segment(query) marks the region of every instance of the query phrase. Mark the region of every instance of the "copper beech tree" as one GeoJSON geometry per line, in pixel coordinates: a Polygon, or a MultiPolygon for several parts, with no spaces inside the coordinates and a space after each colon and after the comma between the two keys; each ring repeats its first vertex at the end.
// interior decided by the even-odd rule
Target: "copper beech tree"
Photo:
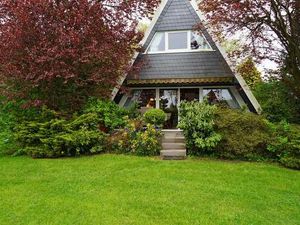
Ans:
{"type": "Polygon", "coordinates": [[[244,44],[243,50],[249,52],[258,59],[268,59],[273,60],[282,66],[282,79],[291,89],[291,91],[300,98],[300,0],[211,0],[204,0],[199,3],[199,7],[206,17],[207,21],[217,37],[224,40],[229,35],[235,35],[239,34],[244,44]]]}
{"type": "Polygon", "coordinates": [[[117,84],[118,77],[130,69],[129,63],[134,52],[139,48],[138,44],[143,36],[135,30],[140,18],[148,16],[154,11],[158,4],[159,0],[21,0],[0,0],[0,89],[1,93],[11,97],[26,99],[36,104],[45,104],[55,109],[76,109],[85,102],[88,96],[109,96],[112,87],[117,84]]]}

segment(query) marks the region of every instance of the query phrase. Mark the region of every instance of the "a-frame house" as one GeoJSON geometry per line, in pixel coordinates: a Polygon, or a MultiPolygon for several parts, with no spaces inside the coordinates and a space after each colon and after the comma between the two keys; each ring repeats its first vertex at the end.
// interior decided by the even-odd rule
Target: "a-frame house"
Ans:
{"type": "Polygon", "coordinates": [[[122,79],[122,85],[130,89],[130,93],[122,94],[115,88],[113,96],[115,101],[121,106],[128,107],[134,102],[138,102],[142,110],[146,110],[150,108],[162,108],[167,114],[169,118],[165,128],[175,128],[178,120],[178,107],[181,101],[185,100],[189,101],[196,100],[202,101],[205,97],[211,102],[221,102],[233,108],[239,108],[246,107],[253,112],[260,113],[260,106],[241,76],[235,73],[228,60],[226,55],[209,34],[209,29],[203,27],[201,31],[194,31],[195,25],[200,23],[202,18],[195,1],[185,0],[163,0],[154,17],[148,29],[142,42],[144,52],[137,54],[134,59],[133,63],[143,62],[143,66],[138,76],[129,74],[122,79]]]}

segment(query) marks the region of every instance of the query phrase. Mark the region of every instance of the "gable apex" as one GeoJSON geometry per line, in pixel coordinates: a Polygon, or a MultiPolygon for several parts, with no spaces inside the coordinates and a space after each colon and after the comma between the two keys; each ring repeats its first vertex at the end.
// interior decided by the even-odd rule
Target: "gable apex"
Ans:
{"type": "Polygon", "coordinates": [[[152,23],[150,27],[151,32],[147,35],[145,41],[141,44],[146,48],[147,48],[156,32],[165,31],[189,30],[192,30],[195,25],[201,21],[194,8],[189,0],[166,0],[161,2],[161,6],[162,8],[156,18],[153,18],[152,23]]]}
{"type": "Polygon", "coordinates": [[[189,0],[168,0],[166,5],[156,24],[156,30],[158,31],[179,30],[189,30],[193,28],[193,26],[200,22],[200,20],[192,6],[189,0]]]}

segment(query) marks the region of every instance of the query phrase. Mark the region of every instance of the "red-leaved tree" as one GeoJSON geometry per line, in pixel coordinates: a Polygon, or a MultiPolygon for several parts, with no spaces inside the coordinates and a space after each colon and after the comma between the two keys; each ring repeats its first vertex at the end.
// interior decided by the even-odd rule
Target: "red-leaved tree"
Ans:
{"type": "Polygon", "coordinates": [[[210,27],[212,28],[216,35],[222,39],[226,38],[227,36],[240,34],[245,45],[243,49],[249,52],[258,59],[269,59],[275,61],[282,66],[282,77],[284,82],[289,85],[293,93],[300,98],[300,0],[245,0],[241,1],[233,0],[204,0],[199,3],[199,8],[205,15],[210,27]]]}
{"type": "Polygon", "coordinates": [[[138,50],[138,44],[141,39],[142,35],[135,30],[139,19],[148,15],[153,12],[159,2],[158,0],[24,0],[20,1],[12,0],[0,0],[0,92],[11,97],[27,99],[32,102],[45,104],[55,109],[74,110],[79,108],[89,96],[95,96],[108,97],[112,89],[117,83],[118,78],[130,69],[129,63],[134,51],[138,50]]]}

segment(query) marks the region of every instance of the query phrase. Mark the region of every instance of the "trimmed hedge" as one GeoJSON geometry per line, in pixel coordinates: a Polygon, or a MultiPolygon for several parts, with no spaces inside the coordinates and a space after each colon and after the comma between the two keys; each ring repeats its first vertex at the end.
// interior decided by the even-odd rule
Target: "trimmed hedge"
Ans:
{"type": "Polygon", "coordinates": [[[149,109],[143,116],[145,122],[156,126],[162,126],[166,119],[166,115],[164,111],[160,109],[149,109]]]}
{"type": "Polygon", "coordinates": [[[220,142],[217,146],[215,150],[215,154],[221,158],[232,159],[253,160],[257,160],[266,158],[270,158],[271,154],[267,151],[266,151],[268,144],[271,140],[271,131],[265,118],[249,112],[244,112],[240,110],[235,110],[227,108],[221,108],[219,107],[216,112],[215,118],[216,132],[220,133],[222,137],[220,142]]]}

